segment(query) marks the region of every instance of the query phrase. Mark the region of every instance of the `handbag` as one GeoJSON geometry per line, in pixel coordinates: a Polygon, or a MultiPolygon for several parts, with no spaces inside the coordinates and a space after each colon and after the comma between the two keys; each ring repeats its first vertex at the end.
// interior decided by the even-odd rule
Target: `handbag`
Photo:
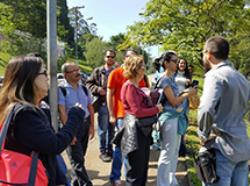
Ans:
{"type": "Polygon", "coordinates": [[[152,127],[153,124],[157,123],[158,119],[159,118],[155,115],[153,116],[152,116],[141,118],[137,118],[137,122],[139,127],[152,127]]]}
{"type": "Polygon", "coordinates": [[[5,120],[0,134],[0,186],[7,186],[11,185],[20,186],[44,186],[48,185],[48,179],[46,173],[46,171],[42,163],[38,158],[38,153],[37,153],[33,151],[30,156],[17,152],[10,150],[5,149],[4,146],[5,139],[7,134],[8,128],[12,120],[14,113],[14,107],[13,109],[5,120]]]}
{"type": "Polygon", "coordinates": [[[197,109],[199,107],[200,101],[200,96],[199,98],[198,94],[196,94],[188,98],[189,102],[189,108],[192,109],[197,109]]]}

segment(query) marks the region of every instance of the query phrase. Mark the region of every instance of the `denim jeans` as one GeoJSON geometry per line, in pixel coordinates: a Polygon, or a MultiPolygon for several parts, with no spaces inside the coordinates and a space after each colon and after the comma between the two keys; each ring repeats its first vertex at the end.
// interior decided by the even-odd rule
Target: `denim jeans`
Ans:
{"type": "Polygon", "coordinates": [[[248,186],[248,161],[244,161],[240,162],[237,163],[233,162],[227,158],[218,150],[216,150],[216,173],[218,177],[219,175],[219,181],[213,184],[204,184],[203,182],[203,186],[248,186]]]}
{"type": "MultiPolygon", "coordinates": [[[[116,146],[114,150],[113,155],[112,167],[110,177],[110,181],[113,182],[117,180],[120,180],[121,175],[122,161],[123,161],[122,158],[121,148],[118,146],[116,146]]],[[[121,126],[122,128],[123,123],[123,119],[117,119],[116,123],[116,127],[117,131],[121,126]]]]}
{"type": "Polygon", "coordinates": [[[109,123],[109,116],[108,109],[106,105],[102,105],[99,107],[98,114],[98,127],[99,145],[100,151],[101,153],[105,153],[107,152],[111,153],[113,152],[112,147],[111,139],[112,140],[114,136],[114,127],[113,125],[109,123]]]}
{"type": "Polygon", "coordinates": [[[178,127],[178,120],[179,119],[175,118],[174,119],[170,119],[166,121],[163,125],[160,130],[162,139],[162,150],[161,150],[158,162],[157,181],[157,186],[173,186],[178,185],[177,178],[176,180],[175,174],[177,166],[178,159],[178,155],[180,144],[180,140],[181,136],[177,133],[178,127]]]}

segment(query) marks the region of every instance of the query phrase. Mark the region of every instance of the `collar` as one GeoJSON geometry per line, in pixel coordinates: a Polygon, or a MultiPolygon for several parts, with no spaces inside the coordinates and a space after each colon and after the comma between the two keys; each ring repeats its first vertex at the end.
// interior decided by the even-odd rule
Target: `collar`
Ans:
{"type": "MultiPolygon", "coordinates": [[[[65,87],[69,87],[73,88],[71,84],[66,80],[64,86],[65,87]]],[[[78,84],[78,88],[80,84],[80,83],[79,81],[78,84]]]]}

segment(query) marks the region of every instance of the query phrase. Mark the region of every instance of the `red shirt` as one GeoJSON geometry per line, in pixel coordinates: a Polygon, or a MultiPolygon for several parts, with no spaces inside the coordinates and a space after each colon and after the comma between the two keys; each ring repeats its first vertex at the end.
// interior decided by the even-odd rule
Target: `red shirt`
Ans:
{"type": "Polygon", "coordinates": [[[125,112],[137,116],[135,117],[141,118],[155,115],[156,114],[159,112],[158,108],[155,106],[150,106],[149,102],[149,98],[146,95],[141,89],[137,87],[129,81],[128,81],[122,86],[121,93],[121,99],[124,106],[125,112]]]}

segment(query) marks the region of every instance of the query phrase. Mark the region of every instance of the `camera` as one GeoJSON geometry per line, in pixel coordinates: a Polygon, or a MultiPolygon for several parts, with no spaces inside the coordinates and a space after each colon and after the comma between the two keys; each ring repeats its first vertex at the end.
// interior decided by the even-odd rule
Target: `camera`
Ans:
{"type": "Polygon", "coordinates": [[[194,80],[193,79],[192,84],[191,86],[195,88],[198,88],[199,82],[198,80],[194,80]]]}

